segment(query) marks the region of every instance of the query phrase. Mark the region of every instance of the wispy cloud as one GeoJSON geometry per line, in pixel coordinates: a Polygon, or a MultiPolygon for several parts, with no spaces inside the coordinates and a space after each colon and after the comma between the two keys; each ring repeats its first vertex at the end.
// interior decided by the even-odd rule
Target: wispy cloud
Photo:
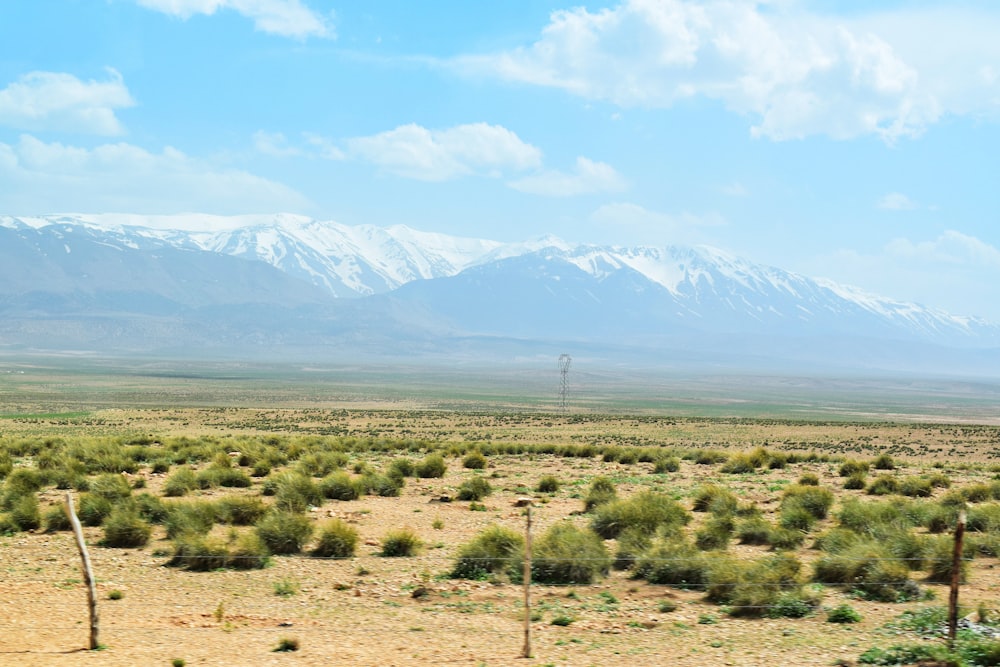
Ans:
{"type": "Polygon", "coordinates": [[[1000,15],[965,9],[943,12],[907,8],[848,18],[810,13],[795,2],[660,0],[625,0],[613,8],[591,11],[583,7],[554,12],[534,44],[504,52],[455,58],[448,64],[465,72],[560,89],[588,99],[605,100],[623,107],[666,108],[696,95],[722,102],[732,112],[752,117],[752,135],[783,141],[821,134],[841,140],[874,133],[888,142],[919,134],[946,113],[1000,114],[1000,78],[996,74],[1000,53],[1000,15]],[[925,48],[928,35],[934,35],[934,49],[925,48]]]}
{"type": "Polygon", "coordinates": [[[124,128],[115,113],[116,109],[132,107],[135,103],[118,71],[109,69],[107,81],[84,81],[68,73],[35,71],[24,75],[0,91],[0,124],[23,130],[38,131],[50,130],[101,135],[118,135],[124,133],[124,128]]]}
{"type": "Polygon", "coordinates": [[[346,140],[347,153],[401,176],[428,181],[443,181],[474,173],[498,176],[507,170],[520,171],[540,167],[542,158],[541,150],[523,141],[513,132],[501,126],[484,123],[475,123],[456,126],[441,130],[433,130],[414,124],[403,125],[379,134],[346,140]]]}
{"type": "Polygon", "coordinates": [[[582,156],[577,158],[572,172],[565,172],[557,170],[546,170],[509,182],[510,187],[523,192],[546,196],[565,197],[578,195],[621,191],[627,189],[627,182],[612,166],[605,163],[591,160],[582,156]]]}
{"type": "Polygon", "coordinates": [[[912,210],[917,208],[917,204],[906,195],[898,192],[890,192],[879,199],[876,204],[877,208],[885,210],[893,210],[897,211],[904,210],[912,210]]]}
{"type": "Polygon", "coordinates": [[[135,0],[140,6],[174,16],[185,20],[197,14],[211,15],[220,10],[229,9],[237,12],[254,21],[256,30],[277,35],[302,39],[312,36],[334,38],[336,34],[331,22],[325,17],[310,9],[299,0],[135,0]]]}
{"type": "Polygon", "coordinates": [[[115,211],[145,213],[172,213],[193,211],[224,214],[281,210],[301,210],[310,204],[304,197],[287,186],[241,170],[231,169],[189,156],[169,146],[156,154],[129,143],[115,143],[86,148],[42,141],[30,135],[23,135],[16,144],[0,143],[0,210],[28,214],[36,214],[66,211],[115,211]],[[38,202],[46,202],[47,211],[38,210],[38,202]]]}

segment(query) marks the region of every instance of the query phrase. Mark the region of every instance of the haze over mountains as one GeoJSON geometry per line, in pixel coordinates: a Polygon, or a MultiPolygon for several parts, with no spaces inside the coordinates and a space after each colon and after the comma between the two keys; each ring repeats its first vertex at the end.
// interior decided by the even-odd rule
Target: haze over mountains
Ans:
{"type": "Polygon", "coordinates": [[[197,218],[198,225],[219,231],[190,231],[192,219],[133,216],[68,215],[30,218],[0,217],[0,349],[67,350],[194,357],[247,357],[278,360],[366,357],[512,360],[569,351],[605,360],[760,369],[817,368],[904,370],[995,375],[1000,352],[1000,326],[980,319],[958,316],[757,264],[707,247],[610,247],[567,243],[550,236],[515,244],[421,232],[404,227],[349,226],[290,215],[197,218]]]}

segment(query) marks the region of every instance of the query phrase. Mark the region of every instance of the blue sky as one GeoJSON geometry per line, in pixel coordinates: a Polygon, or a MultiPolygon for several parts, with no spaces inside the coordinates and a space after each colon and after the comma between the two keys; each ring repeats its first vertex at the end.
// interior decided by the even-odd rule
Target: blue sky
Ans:
{"type": "Polygon", "coordinates": [[[479,0],[475,2],[294,0],[8,0],[0,4],[0,214],[209,212],[219,214],[293,212],[350,224],[405,225],[424,230],[513,241],[549,233],[574,241],[619,244],[707,244],[765,263],[943,309],[1000,321],[1000,53],[1000,6],[991,1],[631,0],[581,5],[531,0],[479,0]]]}

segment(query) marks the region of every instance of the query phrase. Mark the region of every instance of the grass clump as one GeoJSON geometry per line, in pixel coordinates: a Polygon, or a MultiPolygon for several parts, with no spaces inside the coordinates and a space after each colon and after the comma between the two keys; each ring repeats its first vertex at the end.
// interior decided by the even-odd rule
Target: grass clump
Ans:
{"type": "Polygon", "coordinates": [[[185,467],[177,470],[168,477],[163,488],[163,495],[169,497],[179,497],[184,496],[199,487],[196,473],[191,468],[185,467]]]}
{"type": "Polygon", "coordinates": [[[866,489],[866,493],[870,495],[889,495],[899,493],[899,482],[893,475],[883,474],[873,479],[866,489]]]}
{"type": "Polygon", "coordinates": [[[435,453],[427,456],[415,465],[415,472],[418,477],[423,478],[440,478],[444,476],[447,470],[447,464],[441,454],[435,453]]]}
{"type": "Polygon", "coordinates": [[[558,478],[552,475],[544,475],[539,481],[536,487],[536,491],[540,493],[555,493],[559,489],[561,484],[558,478]]]}
{"type": "Polygon", "coordinates": [[[655,459],[654,461],[653,474],[663,474],[680,471],[680,460],[674,456],[663,456],[655,459]]]}
{"type": "Polygon", "coordinates": [[[187,534],[174,541],[174,551],[167,565],[181,568],[192,571],[210,571],[225,568],[230,561],[228,549],[224,543],[217,539],[196,535],[187,534]]]}
{"type": "Polygon", "coordinates": [[[692,510],[696,512],[710,512],[714,514],[734,514],[738,507],[738,501],[735,495],[727,489],[714,484],[706,484],[695,490],[692,510]]]}
{"type": "Polygon", "coordinates": [[[896,466],[893,457],[884,453],[874,459],[871,466],[877,470],[894,470],[896,466]]]}
{"type": "Polygon", "coordinates": [[[459,486],[457,496],[458,500],[477,501],[481,500],[491,494],[493,490],[492,487],[486,479],[477,475],[465,481],[459,486]]]}
{"type": "Polygon", "coordinates": [[[363,483],[354,480],[348,472],[344,471],[336,471],[326,477],[321,481],[319,486],[322,494],[325,498],[341,501],[357,500],[365,491],[363,483]]]}
{"type": "Polygon", "coordinates": [[[80,496],[78,509],[77,511],[78,517],[84,526],[100,526],[113,509],[112,502],[106,498],[93,495],[89,493],[85,493],[80,496]]]}
{"type": "Polygon", "coordinates": [[[101,544],[108,547],[129,548],[136,548],[144,546],[148,543],[151,533],[151,525],[141,518],[135,508],[120,506],[115,508],[103,523],[104,537],[101,544]]]}
{"type": "Polygon", "coordinates": [[[256,533],[270,552],[277,555],[295,554],[300,552],[313,533],[313,525],[309,518],[300,514],[277,509],[269,512],[256,524],[256,533]]]}
{"type": "Polygon", "coordinates": [[[859,622],[862,617],[855,609],[848,604],[844,603],[828,610],[827,615],[827,622],[841,624],[851,624],[859,622]]]}
{"type": "Polygon", "coordinates": [[[540,537],[533,550],[532,567],[532,581],[544,584],[589,584],[610,571],[611,558],[601,538],[591,531],[581,529],[568,522],[561,522],[553,525],[540,537]]]}
{"type": "Polygon", "coordinates": [[[867,475],[870,467],[870,463],[866,461],[852,460],[847,460],[842,463],[839,468],[838,473],[841,477],[846,477],[859,476],[863,478],[867,475]]]}
{"type": "Polygon", "coordinates": [[[496,525],[491,525],[481,531],[469,542],[459,549],[456,561],[450,576],[454,578],[480,580],[504,572],[516,572],[523,557],[524,539],[520,534],[508,528],[496,525]]]}
{"type": "Polygon", "coordinates": [[[359,538],[358,530],[339,519],[334,519],[325,523],[320,527],[318,541],[309,554],[314,557],[325,558],[349,558],[354,556],[359,538]]]}
{"type": "Polygon", "coordinates": [[[611,502],[617,498],[617,492],[614,483],[608,478],[604,476],[598,476],[593,478],[589,487],[587,495],[584,500],[584,512],[590,512],[601,505],[611,502]]]}
{"type": "Polygon", "coordinates": [[[249,532],[241,535],[227,557],[226,563],[227,567],[240,570],[261,569],[267,566],[270,561],[270,553],[266,544],[256,532],[249,532]]]}
{"type": "Polygon", "coordinates": [[[167,514],[164,524],[168,538],[172,539],[185,535],[203,535],[208,533],[216,522],[217,514],[216,504],[206,501],[171,502],[168,506],[167,514]]]}
{"type": "Polygon", "coordinates": [[[605,539],[614,539],[623,531],[629,528],[638,528],[652,534],[661,526],[684,526],[690,521],[690,515],[681,505],[664,494],[648,491],[644,491],[627,499],[614,500],[598,506],[590,525],[596,534],[605,539]]]}
{"type": "Polygon", "coordinates": [[[17,498],[13,502],[8,515],[9,521],[21,531],[37,530],[41,527],[42,523],[38,500],[34,493],[28,493],[17,498]]]}
{"type": "Polygon", "coordinates": [[[463,458],[462,463],[463,467],[467,469],[479,470],[484,469],[487,465],[487,460],[484,454],[480,450],[475,450],[470,452],[463,458]]]}
{"type": "Polygon", "coordinates": [[[909,568],[897,560],[881,543],[873,541],[861,541],[836,554],[828,554],[815,563],[815,580],[822,583],[843,585],[864,598],[884,602],[899,602],[917,598],[920,594],[919,586],[909,578],[909,568]]]}
{"type": "Polygon", "coordinates": [[[391,531],[384,536],[382,540],[382,548],[379,555],[385,557],[411,557],[416,555],[423,546],[423,542],[411,528],[404,528],[391,531]]]}
{"type": "Polygon", "coordinates": [[[706,582],[711,557],[680,536],[659,536],[651,546],[636,562],[633,574],[636,579],[643,579],[652,584],[669,585],[682,588],[701,588],[706,582]]]}
{"type": "Polygon", "coordinates": [[[258,497],[248,496],[237,496],[233,495],[219,499],[216,504],[218,518],[225,523],[233,525],[249,526],[254,525],[263,517],[267,510],[267,506],[258,497]]]}
{"type": "Polygon", "coordinates": [[[731,515],[716,515],[709,518],[695,534],[695,545],[703,551],[722,550],[726,549],[733,534],[735,526],[731,515]]]}

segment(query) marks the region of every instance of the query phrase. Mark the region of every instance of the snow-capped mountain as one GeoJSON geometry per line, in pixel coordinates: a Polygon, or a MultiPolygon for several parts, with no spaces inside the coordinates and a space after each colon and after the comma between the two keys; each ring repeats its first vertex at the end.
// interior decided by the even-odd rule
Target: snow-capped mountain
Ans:
{"type": "MultiPolygon", "coordinates": [[[[568,243],[550,236],[515,244],[421,232],[404,227],[351,226],[290,215],[222,217],[196,216],[67,215],[30,218],[0,217],[0,344],[39,344],[37,321],[44,317],[78,333],[84,320],[95,328],[94,317],[116,318],[117,330],[104,319],[90,343],[115,335],[134,347],[153,349],[164,344],[148,320],[136,328],[135,317],[170,317],[170,341],[179,346],[226,340],[231,345],[365,345],[377,354],[377,344],[392,352],[437,347],[446,353],[450,337],[560,341],[656,349],[719,338],[761,341],[779,356],[790,340],[876,340],[964,348],[1000,347],[1000,327],[982,320],[954,315],[757,264],[708,247],[609,247],[568,243]]],[[[71,345],[71,335],[51,344],[71,345]]]]}

